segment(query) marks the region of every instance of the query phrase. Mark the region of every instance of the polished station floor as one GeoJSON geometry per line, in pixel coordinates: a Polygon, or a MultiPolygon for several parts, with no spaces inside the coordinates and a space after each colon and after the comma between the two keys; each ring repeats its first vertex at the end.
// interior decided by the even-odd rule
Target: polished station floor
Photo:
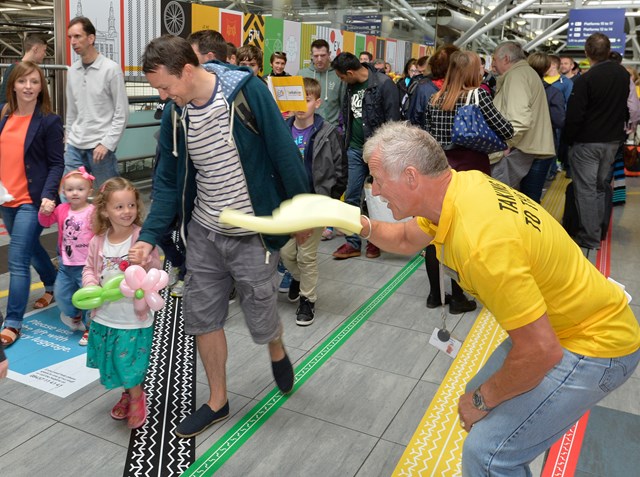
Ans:
{"type": "MultiPolygon", "coordinates": [[[[293,393],[284,399],[275,391],[266,348],[253,344],[237,303],[232,304],[226,330],[229,352],[227,370],[231,417],[207,430],[195,440],[195,457],[201,469],[188,475],[255,476],[365,476],[410,475],[396,469],[453,361],[428,343],[433,329],[441,325],[440,311],[425,308],[428,284],[422,259],[382,253],[379,259],[355,258],[336,262],[330,255],[343,241],[341,237],[321,243],[319,259],[320,281],[315,323],[308,327],[295,326],[295,306],[280,293],[279,310],[285,329],[285,343],[300,382],[293,393]]],[[[126,461],[133,438],[124,423],[113,420],[108,413],[119,397],[120,390],[106,391],[96,379],[64,397],[9,378],[0,383],[0,475],[7,477],[42,475],[95,476],[148,475],[132,473],[126,461]]],[[[576,476],[626,477],[637,474],[640,458],[637,450],[640,443],[640,373],[592,411],[577,465],[576,476]]],[[[610,253],[610,276],[627,286],[636,316],[640,315],[640,178],[627,178],[627,204],[614,208],[610,253]]],[[[456,339],[464,340],[482,309],[481,305],[476,312],[448,317],[447,325],[456,339]]],[[[8,236],[0,230],[0,309],[5,310],[9,277],[6,268],[8,236]]],[[[205,370],[197,363],[195,400],[198,406],[208,398],[205,370]]],[[[29,309],[43,291],[35,273],[29,309]]],[[[39,321],[58,325],[53,304],[39,321]]],[[[31,341],[21,338],[9,352],[10,358],[31,341]]],[[[42,241],[55,249],[55,233],[46,231],[42,241]]],[[[542,456],[531,466],[535,475],[542,475],[542,456]]],[[[173,475],[169,465],[152,475],[173,475]]]]}

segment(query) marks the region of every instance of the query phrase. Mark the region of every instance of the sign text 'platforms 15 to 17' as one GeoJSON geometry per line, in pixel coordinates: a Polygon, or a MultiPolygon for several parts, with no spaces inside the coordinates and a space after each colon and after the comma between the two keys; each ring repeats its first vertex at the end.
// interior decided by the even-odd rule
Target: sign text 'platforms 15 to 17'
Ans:
{"type": "Polygon", "coordinates": [[[616,51],[623,55],[625,50],[626,36],[624,31],[625,21],[625,10],[621,8],[615,8],[613,9],[574,9],[570,10],[569,19],[569,24],[567,38],[567,46],[570,48],[584,48],[585,41],[591,35],[595,33],[601,33],[606,35],[609,39],[611,43],[611,50],[616,51]]]}

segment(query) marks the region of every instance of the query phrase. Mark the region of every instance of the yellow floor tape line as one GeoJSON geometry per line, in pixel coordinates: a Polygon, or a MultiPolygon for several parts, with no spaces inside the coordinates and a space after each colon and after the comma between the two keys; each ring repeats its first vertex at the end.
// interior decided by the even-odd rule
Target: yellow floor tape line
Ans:
{"type": "Polygon", "coordinates": [[[483,309],[465,340],[463,345],[451,366],[394,472],[392,476],[417,476],[452,477],[461,475],[461,453],[464,440],[467,434],[459,425],[457,409],[457,402],[467,383],[481,368],[492,353],[507,335],[498,325],[492,314],[488,310],[483,309]]]}
{"type": "MultiPolygon", "coordinates": [[[[507,335],[498,325],[492,314],[486,308],[481,311],[457,356],[451,366],[398,464],[393,474],[394,477],[420,476],[453,477],[461,475],[461,463],[462,447],[467,434],[459,425],[457,406],[459,396],[463,394],[466,384],[481,368],[492,353],[507,335]]],[[[556,220],[561,221],[564,208],[566,187],[570,180],[560,171],[543,197],[542,205],[556,220]]]]}
{"type": "Polygon", "coordinates": [[[564,210],[565,200],[565,194],[567,185],[571,182],[571,179],[567,178],[564,172],[559,172],[542,199],[542,204],[545,209],[549,213],[560,222],[562,222],[562,215],[564,210]]]}

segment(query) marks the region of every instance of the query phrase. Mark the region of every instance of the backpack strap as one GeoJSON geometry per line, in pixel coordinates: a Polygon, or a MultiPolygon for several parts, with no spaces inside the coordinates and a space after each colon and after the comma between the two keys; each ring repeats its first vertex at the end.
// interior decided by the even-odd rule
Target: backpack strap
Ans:
{"type": "Polygon", "coordinates": [[[471,100],[472,96],[473,96],[475,105],[479,106],[479,96],[478,89],[480,88],[475,88],[477,89],[471,90],[469,91],[466,98],[465,105],[467,105],[471,104],[471,100]]]}
{"type": "Polygon", "coordinates": [[[235,110],[243,125],[256,134],[260,134],[256,118],[251,109],[242,90],[240,90],[233,102],[233,106],[235,110]]]}

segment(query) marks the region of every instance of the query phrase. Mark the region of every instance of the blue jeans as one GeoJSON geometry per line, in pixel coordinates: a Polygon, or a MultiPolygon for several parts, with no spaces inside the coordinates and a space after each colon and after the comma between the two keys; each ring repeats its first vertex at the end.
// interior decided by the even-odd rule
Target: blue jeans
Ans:
{"type": "Polygon", "coordinates": [[[537,202],[540,203],[543,188],[552,162],[555,162],[556,158],[543,159],[538,159],[534,160],[529,171],[520,183],[520,191],[537,202]]]}
{"type": "Polygon", "coordinates": [[[43,229],[37,219],[38,209],[34,204],[24,204],[17,207],[0,207],[4,223],[10,236],[8,266],[9,264],[10,281],[5,326],[20,329],[21,327],[29,296],[31,280],[31,273],[30,266],[32,262],[47,290],[52,292],[56,278],[56,270],[47,253],[40,243],[39,237],[43,229]]]}
{"type": "MultiPolygon", "coordinates": [[[[584,413],[622,384],[632,375],[640,360],[640,350],[630,355],[618,358],[591,358],[575,354],[565,349],[562,361],[546,374],[541,383],[531,390],[499,405],[483,419],[475,423],[464,444],[462,458],[462,475],[466,477],[488,476],[497,477],[532,476],[528,464],[554,444],[584,413]]],[[[507,338],[491,356],[486,364],[467,385],[467,391],[475,390],[500,368],[512,345],[511,340],[507,338]]]]}
{"type": "Polygon", "coordinates": [[[76,291],[82,287],[82,277],[83,265],[75,266],[64,265],[60,256],[59,261],[58,275],[54,287],[57,306],[62,313],[67,316],[73,318],[81,315],[84,319],[85,313],[81,310],[77,309],[72,303],[72,296],[76,291]]]}
{"type": "MultiPolygon", "coordinates": [[[[347,148],[348,164],[348,180],[345,195],[345,203],[359,207],[361,203],[364,184],[365,179],[369,173],[368,165],[363,161],[362,150],[351,148],[347,148]]],[[[359,235],[355,234],[345,237],[348,244],[359,250],[361,247],[361,240],[359,235]]]]}
{"type": "Polygon", "coordinates": [[[71,145],[67,144],[64,158],[65,164],[65,174],[82,166],[95,177],[94,188],[96,192],[105,181],[112,177],[119,176],[117,164],[117,159],[114,152],[109,151],[103,160],[96,163],[93,160],[93,149],[79,149],[71,145]]]}

